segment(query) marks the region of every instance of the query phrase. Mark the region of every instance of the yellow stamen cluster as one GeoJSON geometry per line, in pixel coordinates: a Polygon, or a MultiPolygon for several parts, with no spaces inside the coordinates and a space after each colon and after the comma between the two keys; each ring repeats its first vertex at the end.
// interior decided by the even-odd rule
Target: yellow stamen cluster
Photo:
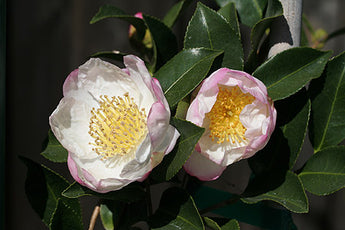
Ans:
{"type": "Polygon", "coordinates": [[[211,110],[206,116],[210,122],[209,126],[210,132],[209,136],[213,142],[216,138],[218,144],[222,143],[226,140],[227,142],[231,141],[234,145],[235,142],[240,143],[246,140],[245,136],[244,136],[246,129],[240,121],[239,116],[241,112],[245,106],[252,103],[255,99],[252,95],[248,93],[244,94],[238,86],[231,88],[227,88],[219,87],[219,90],[216,101],[211,110]]]}
{"type": "Polygon", "coordinates": [[[128,92],[122,97],[120,96],[116,97],[100,96],[100,105],[98,109],[92,108],[91,112],[92,114],[89,125],[89,135],[94,138],[94,142],[89,144],[94,146],[92,150],[102,157],[101,160],[116,156],[123,156],[128,154],[137,144],[147,132],[146,123],[146,118],[145,109],[139,109],[133,98],[130,98],[128,92]]]}

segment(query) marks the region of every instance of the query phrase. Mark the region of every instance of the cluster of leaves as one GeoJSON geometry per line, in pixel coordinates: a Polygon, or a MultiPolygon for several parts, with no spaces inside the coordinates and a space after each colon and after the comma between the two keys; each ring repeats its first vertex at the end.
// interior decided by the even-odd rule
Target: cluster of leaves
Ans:
{"type": "MultiPolygon", "coordinates": [[[[134,183],[118,191],[103,194],[99,194],[75,183],[70,184],[58,174],[45,166],[23,158],[24,163],[29,167],[26,183],[26,192],[32,206],[50,229],[83,229],[80,206],[78,199],[83,196],[95,196],[101,198],[100,214],[104,229],[141,229],[132,225],[142,221],[147,222],[151,229],[198,229],[231,230],[240,229],[237,220],[270,229],[296,229],[291,218],[291,213],[308,213],[308,199],[305,191],[318,195],[327,195],[345,187],[345,147],[338,144],[345,139],[345,52],[331,59],[331,53],[305,47],[289,49],[265,61],[267,55],[271,24],[282,16],[283,10],[279,0],[215,0],[220,8],[216,11],[199,2],[186,30],[182,51],[178,50],[177,39],[172,31],[174,24],[193,1],[189,0],[181,0],[174,5],[162,20],[144,14],[142,19],[132,16],[113,6],[103,5],[90,22],[94,23],[107,18],[117,18],[127,21],[136,28],[136,41],[141,41],[148,31],[152,40],[152,49],[148,51],[136,47],[152,73],[160,82],[165,95],[174,114],[171,123],[177,128],[181,135],[175,148],[151,174],[146,184],[134,183]],[[267,85],[269,95],[275,103],[278,114],[277,126],[267,146],[248,161],[252,172],[251,180],[243,193],[238,196],[212,189],[199,184],[191,190],[176,176],[192,152],[204,129],[184,120],[186,109],[189,104],[189,95],[209,73],[221,67],[247,71],[267,85]],[[169,181],[171,186],[163,192],[158,209],[153,214],[150,205],[150,185],[169,181]],[[310,140],[314,149],[314,154],[301,169],[296,169],[295,164],[309,129],[310,140]],[[251,29],[249,53],[245,58],[242,44],[240,24],[251,29]],[[279,203],[287,210],[276,209],[267,205],[267,200],[279,203]],[[207,212],[213,212],[224,217],[213,219],[206,216],[207,212]]],[[[67,162],[67,154],[50,131],[48,143],[42,155],[53,162],[67,162]]],[[[120,52],[101,52],[93,55],[120,61],[124,54],[120,52]]]]}

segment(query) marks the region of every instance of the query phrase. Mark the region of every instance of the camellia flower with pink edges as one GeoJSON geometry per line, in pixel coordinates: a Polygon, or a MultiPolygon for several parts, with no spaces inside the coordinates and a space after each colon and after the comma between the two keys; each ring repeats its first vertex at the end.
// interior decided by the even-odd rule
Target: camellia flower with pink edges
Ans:
{"type": "Polygon", "coordinates": [[[130,55],[124,57],[125,70],[99,59],[91,59],[70,74],[63,85],[63,97],[58,106],[50,117],[50,126],[57,139],[68,151],[68,167],[74,179],[82,185],[101,193],[120,189],[132,182],[144,180],[153,168],[161,162],[165,154],[169,153],[173,148],[179,135],[178,131],[169,124],[170,116],[170,109],[157,79],[151,77],[142,60],[135,56],[130,55]]]}
{"type": "Polygon", "coordinates": [[[275,127],[276,119],[276,112],[272,100],[268,97],[266,87],[261,81],[250,75],[244,72],[222,68],[213,73],[211,76],[205,79],[196,97],[191,104],[187,112],[186,119],[197,125],[205,128],[205,131],[191,156],[184,165],[184,169],[191,175],[205,181],[214,180],[218,178],[226,167],[235,162],[252,156],[266,145],[275,127]]]}

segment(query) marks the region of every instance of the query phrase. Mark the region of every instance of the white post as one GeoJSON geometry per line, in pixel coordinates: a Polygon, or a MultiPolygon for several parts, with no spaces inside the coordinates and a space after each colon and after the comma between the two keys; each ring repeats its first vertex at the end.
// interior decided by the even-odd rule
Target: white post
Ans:
{"type": "Polygon", "coordinates": [[[284,13],[284,17],[279,20],[272,25],[272,38],[271,42],[272,46],[267,57],[271,57],[283,51],[292,47],[296,47],[300,45],[301,30],[302,14],[302,0],[280,0],[282,4],[284,13]]]}

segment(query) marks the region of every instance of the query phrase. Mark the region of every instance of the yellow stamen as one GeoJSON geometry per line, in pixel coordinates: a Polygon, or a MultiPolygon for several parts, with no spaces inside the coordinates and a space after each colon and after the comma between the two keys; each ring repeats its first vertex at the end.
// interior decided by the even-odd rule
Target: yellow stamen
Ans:
{"type": "Polygon", "coordinates": [[[219,90],[216,101],[211,110],[206,116],[210,122],[209,127],[210,133],[209,137],[212,138],[212,141],[216,140],[218,144],[222,143],[226,140],[228,142],[231,140],[232,143],[240,143],[246,140],[245,135],[246,129],[240,121],[239,116],[241,112],[245,106],[252,103],[255,98],[251,94],[247,93],[243,93],[239,87],[237,86],[231,88],[225,88],[219,87],[219,90]]]}
{"type": "Polygon", "coordinates": [[[94,138],[94,142],[89,144],[95,147],[92,150],[102,157],[102,160],[115,156],[125,156],[134,148],[147,132],[146,123],[146,116],[145,109],[139,109],[133,98],[130,98],[128,92],[123,97],[119,96],[110,98],[105,95],[100,95],[100,105],[98,109],[92,108],[91,112],[92,114],[89,125],[89,135],[94,138]]]}

